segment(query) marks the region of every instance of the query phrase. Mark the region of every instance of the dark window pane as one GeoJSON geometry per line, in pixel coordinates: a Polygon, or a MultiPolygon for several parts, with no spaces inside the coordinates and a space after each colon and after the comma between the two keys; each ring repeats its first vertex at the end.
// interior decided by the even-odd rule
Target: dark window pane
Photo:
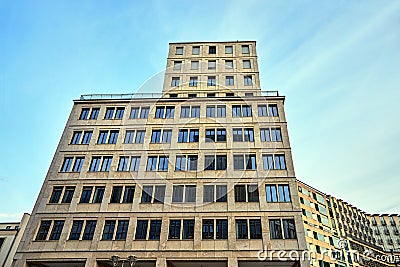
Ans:
{"type": "Polygon", "coordinates": [[[256,185],[248,185],[248,202],[259,202],[259,195],[258,186],[256,185]]]}
{"type": "Polygon", "coordinates": [[[162,221],[160,220],[151,220],[149,234],[149,239],[152,240],[159,240],[160,238],[161,227],[162,221]]]}
{"type": "Polygon", "coordinates": [[[245,219],[237,219],[236,222],[236,238],[239,239],[247,239],[248,237],[248,231],[247,220],[245,219]]]}
{"type": "Polygon", "coordinates": [[[284,235],[285,239],[296,239],[296,236],[295,223],[293,219],[283,219],[284,235]]]}
{"type": "Polygon", "coordinates": [[[216,188],[216,202],[227,202],[227,186],[225,185],[217,185],[216,188]]]}
{"type": "Polygon", "coordinates": [[[172,202],[183,202],[183,194],[184,186],[180,185],[174,185],[173,187],[173,191],[172,202]]]}
{"type": "Polygon", "coordinates": [[[152,198],[152,194],[153,186],[143,186],[142,192],[142,196],[141,201],[143,203],[151,203],[152,198]]]}
{"type": "Polygon", "coordinates": [[[93,188],[92,186],[85,186],[84,188],[83,186],[82,195],[81,193],[80,203],[89,203],[90,201],[93,188]]]}
{"type": "Polygon", "coordinates": [[[64,225],[64,220],[56,220],[55,222],[54,220],[53,228],[49,238],[49,240],[59,240],[60,238],[61,233],[64,225]]]}
{"type": "Polygon", "coordinates": [[[51,224],[51,221],[45,220],[47,221],[41,221],[41,222],[36,238],[36,240],[46,240],[51,224]]]}
{"type": "Polygon", "coordinates": [[[114,186],[112,192],[110,200],[110,203],[120,203],[121,198],[122,194],[122,188],[123,190],[122,186],[114,186]]]}
{"type": "Polygon", "coordinates": [[[69,239],[70,240],[79,240],[83,225],[84,220],[74,220],[73,223],[70,234],[69,239]]]}
{"type": "Polygon", "coordinates": [[[88,220],[86,223],[85,229],[84,232],[82,239],[85,240],[92,240],[95,230],[97,222],[98,221],[92,220],[88,220]]]}
{"type": "Polygon", "coordinates": [[[216,222],[216,239],[227,239],[228,237],[228,221],[225,219],[217,219],[216,222]]]}
{"type": "Polygon", "coordinates": [[[142,240],[146,239],[148,225],[148,221],[146,220],[138,220],[137,223],[135,238],[137,240],[142,240]]]}
{"type": "Polygon", "coordinates": [[[235,185],[234,190],[235,188],[235,202],[246,202],[246,186],[244,185],[235,185]]]}
{"type": "Polygon", "coordinates": [[[271,219],[273,220],[269,220],[270,234],[270,238],[273,239],[282,239],[282,232],[281,223],[280,219],[271,219]]]}
{"type": "Polygon", "coordinates": [[[56,186],[58,187],[54,187],[53,190],[51,197],[49,201],[49,203],[58,203],[61,197],[62,191],[63,191],[63,187],[62,187],[56,186]]]}
{"type": "Polygon", "coordinates": [[[118,223],[117,230],[115,238],[117,240],[125,240],[126,238],[127,232],[128,230],[129,220],[119,220],[118,223]]]}
{"type": "Polygon", "coordinates": [[[113,238],[115,226],[115,220],[106,220],[105,223],[102,238],[104,240],[112,240],[113,238]]]}
{"type": "Polygon", "coordinates": [[[152,202],[157,203],[164,203],[165,190],[165,186],[155,186],[154,201],[152,202]]]}
{"type": "Polygon", "coordinates": [[[62,201],[62,203],[71,203],[74,193],[75,187],[66,187],[62,201]]]}
{"type": "Polygon", "coordinates": [[[262,238],[261,221],[260,219],[251,219],[249,220],[250,230],[250,239],[260,239],[262,238]]]}
{"type": "Polygon", "coordinates": [[[80,115],[79,119],[82,120],[86,120],[88,118],[89,110],[91,109],[87,108],[83,108],[80,115]]]}
{"type": "Polygon", "coordinates": [[[214,200],[214,186],[212,185],[204,185],[203,190],[203,202],[213,202],[214,200]]]}
{"type": "Polygon", "coordinates": [[[95,193],[93,199],[93,203],[101,203],[103,198],[105,187],[96,187],[95,189],[95,193]]]}
{"type": "Polygon", "coordinates": [[[193,220],[183,220],[183,228],[182,239],[193,239],[194,237],[194,227],[195,221],[193,220]]]}
{"type": "Polygon", "coordinates": [[[126,186],[125,189],[123,201],[123,203],[133,203],[134,194],[135,190],[135,186],[126,186]]]}
{"type": "Polygon", "coordinates": [[[169,230],[169,234],[168,238],[171,239],[180,239],[180,238],[181,220],[170,220],[169,230]]]}
{"type": "Polygon", "coordinates": [[[202,231],[202,238],[205,239],[214,239],[214,220],[210,219],[205,219],[203,220],[202,231]]]}

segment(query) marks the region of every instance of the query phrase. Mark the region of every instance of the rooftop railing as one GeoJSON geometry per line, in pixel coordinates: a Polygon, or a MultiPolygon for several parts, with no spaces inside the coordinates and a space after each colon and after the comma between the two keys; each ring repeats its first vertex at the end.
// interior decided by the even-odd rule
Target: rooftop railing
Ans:
{"type": "MultiPolygon", "coordinates": [[[[80,100],[122,100],[138,98],[163,98],[161,97],[169,98],[170,93],[141,93],[119,94],[87,94],[81,95],[80,100]]],[[[278,97],[279,95],[278,91],[254,91],[252,96],[248,95],[240,95],[228,96],[231,97],[250,97],[255,96],[274,97],[278,97]]],[[[235,90],[235,92],[242,93],[251,93],[247,90],[235,90]]],[[[218,94],[214,97],[225,97],[225,95],[218,96],[218,94]]],[[[208,91],[200,91],[203,93],[210,92],[208,91]]],[[[193,92],[184,92],[178,93],[191,93],[193,92]]],[[[177,93],[175,90],[172,94],[177,93]]],[[[203,96],[199,96],[199,98],[201,97],[203,96]]],[[[173,97],[176,98],[178,97],[173,97]]]]}

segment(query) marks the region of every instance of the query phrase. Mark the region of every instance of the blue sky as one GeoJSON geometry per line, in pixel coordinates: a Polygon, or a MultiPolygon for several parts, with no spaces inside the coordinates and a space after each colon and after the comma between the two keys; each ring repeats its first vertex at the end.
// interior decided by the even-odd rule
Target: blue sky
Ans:
{"type": "Polygon", "coordinates": [[[368,212],[379,213],[399,213],[400,209],[400,129],[398,116],[400,112],[400,33],[400,1],[216,1],[14,1],[0,0],[0,117],[2,148],[0,159],[0,221],[19,220],[23,212],[31,212],[72,106],[72,100],[85,93],[127,93],[136,91],[147,79],[165,67],[169,42],[186,41],[199,41],[256,40],[257,44],[262,86],[263,90],[278,89],[286,98],[286,110],[297,178],[319,189],[339,197],[368,212]]]}

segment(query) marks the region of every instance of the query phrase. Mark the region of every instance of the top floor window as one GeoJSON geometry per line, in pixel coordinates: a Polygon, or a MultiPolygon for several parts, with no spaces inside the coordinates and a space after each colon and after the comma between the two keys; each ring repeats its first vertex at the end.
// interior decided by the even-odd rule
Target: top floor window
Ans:
{"type": "Polygon", "coordinates": [[[233,105],[232,108],[232,116],[235,117],[251,117],[252,115],[252,110],[250,105],[233,105]]]}
{"type": "Polygon", "coordinates": [[[242,45],[242,53],[245,54],[249,54],[250,52],[249,45],[242,45]]]}
{"type": "Polygon", "coordinates": [[[250,60],[243,60],[243,68],[246,69],[250,69],[251,68],[251,64],[250,60]]]}
{"type": "Polygon", "coordinates": [[[88,119],[92,120],[96,120],[98,117],[98,113],[99,115],[100,108],[92,108],[90,113],[90,109],[91,108],[82,108],[81,113],[79,117],[79,120],[88,120],[88,119]],[[89,115],[90,114],[90,117],[89,115]]]}
{"type": "Polygon", "coordinates": [[[278,108],[276,104],[272,104],[268,105],[258,105],[258,116],[262,117],[263,116],[272,116],[277,117],[278,115],[278,108]]]}
{"type": "Polygon", "coordinates": [[[183,55],[183,47],[176,47],[176,55],[183,55]]]}
{"type": "Polygon", "coordinates": [[[233,54],[233,46],[225,46],[225,54],[233,54]]]}
{"type": "Polygon", "coordinates": [[[122,119],[123,117],[125,108],[123,107],[116,107],[118,108],[112,107],[108,107],[106,110],[105,116],[104,119],[122,119]]]}
{"type": "Polygon", "coordinates": [[[216,54],[216,46],[209,46],[209,54],[216,54]]]}
{"type": "Polygon", "coordinates": [[[174,61],[173,64],[174,62],[173,69],[176,70],[181,70],[182,65],[182,61],[174,61]]]}
{"type": "Polygon", "coordinates": [[[192,49],[192,55],[199,55],[200,53],[200,46],[194,46],[192,49]]]}

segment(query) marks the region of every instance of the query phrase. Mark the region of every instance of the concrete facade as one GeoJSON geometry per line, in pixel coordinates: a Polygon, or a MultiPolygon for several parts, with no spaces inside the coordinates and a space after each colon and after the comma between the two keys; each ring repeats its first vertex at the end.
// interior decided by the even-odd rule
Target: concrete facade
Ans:
{"type": "Polygon", "coordinates": [[[104,96],[100,95],[83,96],[75,102],[44,182],[13,266],[112,266],[111,256],[117,255],[123,260],[134,254],[137,258],[136,266],[194,266],[227,266],[231,267],[264,266],[307,266],[308,262],[289,258],[290,250],[300,254],[306,247],[302,218],[284,110],[284,97],[275,92],[263,92],[260,88],[255,42],[232,42],[204,43],[171,43],[169,52],[163,90],[158,99],[145,94],[104,96]],[[282,251],[283,262],[275,254],[264,261],[258,259],[259,251],[264,249],[282,251]],[[198,69],[192,69],[192,61],[198,61],[198,69]],[[271,201],[271,193],[277,201],[271,201]]]}

